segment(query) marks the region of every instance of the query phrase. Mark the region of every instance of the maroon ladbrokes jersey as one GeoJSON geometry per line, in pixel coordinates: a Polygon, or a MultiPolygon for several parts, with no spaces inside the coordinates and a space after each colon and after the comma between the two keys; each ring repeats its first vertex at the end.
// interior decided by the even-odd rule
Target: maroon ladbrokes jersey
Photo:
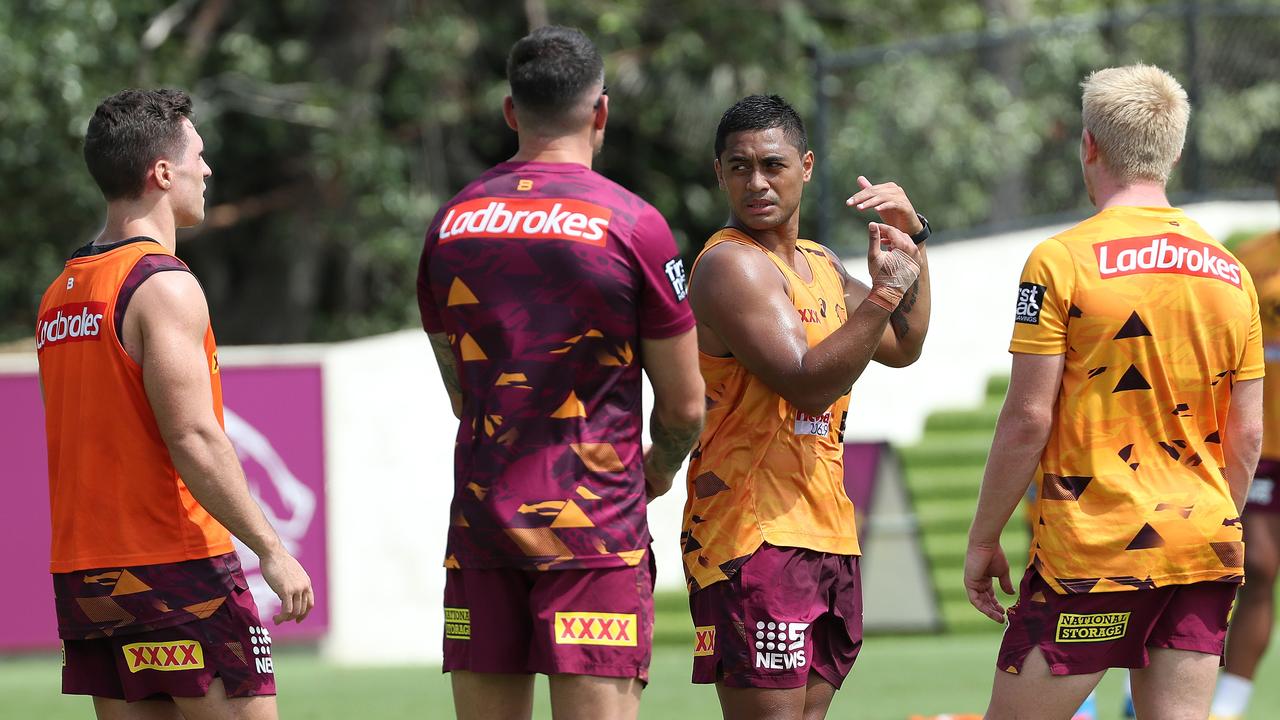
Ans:
{"type": "Polygon", "coordinates": [[[492,168],[441,208],[429,227],[419,270],[418,298],[424,327],[428,333],[447,333],[457,359],[464,400],[455,453],[455,490],[451,509],[445,567],[571,569],[637,565],[649,545],[641,445],[641,338],[660,339],[690,331],[694,322],[685,300],[684,269],[669,228],[659,212],[632,193],[581,165],[508,162],[492,168]]]}

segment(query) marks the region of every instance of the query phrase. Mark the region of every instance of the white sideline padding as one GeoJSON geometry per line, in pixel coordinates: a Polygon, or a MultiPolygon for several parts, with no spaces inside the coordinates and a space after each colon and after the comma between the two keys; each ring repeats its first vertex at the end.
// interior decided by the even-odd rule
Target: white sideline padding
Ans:
{"type": "MultiPolygon", "coordinates": [[[[331,629],[321,648],[327,659],[346,664],[440,663],[442,651],[444,570],[442,566],[453,486],[453,447],[457,426],[426,335],[415,329],[330,346],[323,356],[331,629]]],[[[650,505],[651,531],[655,537],[659,587],[677,589],[684,587],[678,545],[684,495],[682,470],[672,491],[650,505]]],[[[652,393],[645,384],[646,421],[652,393]]]]}

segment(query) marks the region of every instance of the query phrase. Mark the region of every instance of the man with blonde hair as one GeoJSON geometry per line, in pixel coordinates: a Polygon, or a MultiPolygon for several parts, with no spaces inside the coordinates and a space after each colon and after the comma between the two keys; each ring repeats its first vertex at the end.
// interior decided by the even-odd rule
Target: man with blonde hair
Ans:
{"type": "Polygon", "coordinates": [[[1175,720],[1207,717],[1231,606],[1244,571],[1240,514],[1260,450],[1263,359],[1258,301],[1251,277],[1237,259],[1166,198],[1165,184],[1182,148],[1190,111],[1185,92],[1171,76],[1156,67],[1138,65],[1097,71],[1083,82],[1083,129],[1080,150],[1086,189],[1099,213],[1036,246],[1023,269],[1016,302],[1011,383],[988,461],[967,550],[964,583],[974,606],[997,622],[1007,622],[987,718],[1069,718],[1109,667],[1130,667],[1137,716],[1175,720]],[[1030,481],[1039,481],[1029,562],[1016,603],[1006,612],[995,597],[992,577],[1012,594],[1008,563],[999,545],[1000,534],[1030,481]]]}

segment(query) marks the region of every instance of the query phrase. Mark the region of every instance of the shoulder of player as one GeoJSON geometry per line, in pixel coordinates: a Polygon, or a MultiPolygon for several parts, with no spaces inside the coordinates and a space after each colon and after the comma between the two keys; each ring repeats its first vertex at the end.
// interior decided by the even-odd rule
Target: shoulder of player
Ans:
{"type": "Polygon", "coordinates": [[[843,279],[847,281],[850,277],[845,267],[843,262],[835,252],[826,246],[816,242],[807,240],[801,240],[800,245],[801,249],[815,254],[824,256],[831,264],[836,273],[843,279]]]}
{"type": "Polygon", "coordinates": [[[697,262],[698,283],[693,285],[711,290],[740,287],[759,289],[774,281],[781,289],[785,283],[785,277],[762,250],[736,242],[722,242],[702,252],[697,262]]]}
{"type": "Polygon", "coordinates": [[[131,314],[138,313],[138,318],[145,327],[168,325],[197,328],[202,332],[209,322],[207,302],[203,290],[195,276],[189,272],[170,271],[152,274],[139,285],[127,308],[131,314]]]}

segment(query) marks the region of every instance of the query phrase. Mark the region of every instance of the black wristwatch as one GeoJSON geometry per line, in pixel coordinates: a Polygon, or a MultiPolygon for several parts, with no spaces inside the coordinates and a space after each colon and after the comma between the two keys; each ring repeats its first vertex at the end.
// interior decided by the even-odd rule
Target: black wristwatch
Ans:
{"type": "Polygon", "coordinates": [[[931,234],[931,229],[928,221],[924,216],[917,212],[916,215],[923,227],[922,230],[915,234],[910,235],[910,239],[917,245],[921,244],[929,238],[931,234]]]}

